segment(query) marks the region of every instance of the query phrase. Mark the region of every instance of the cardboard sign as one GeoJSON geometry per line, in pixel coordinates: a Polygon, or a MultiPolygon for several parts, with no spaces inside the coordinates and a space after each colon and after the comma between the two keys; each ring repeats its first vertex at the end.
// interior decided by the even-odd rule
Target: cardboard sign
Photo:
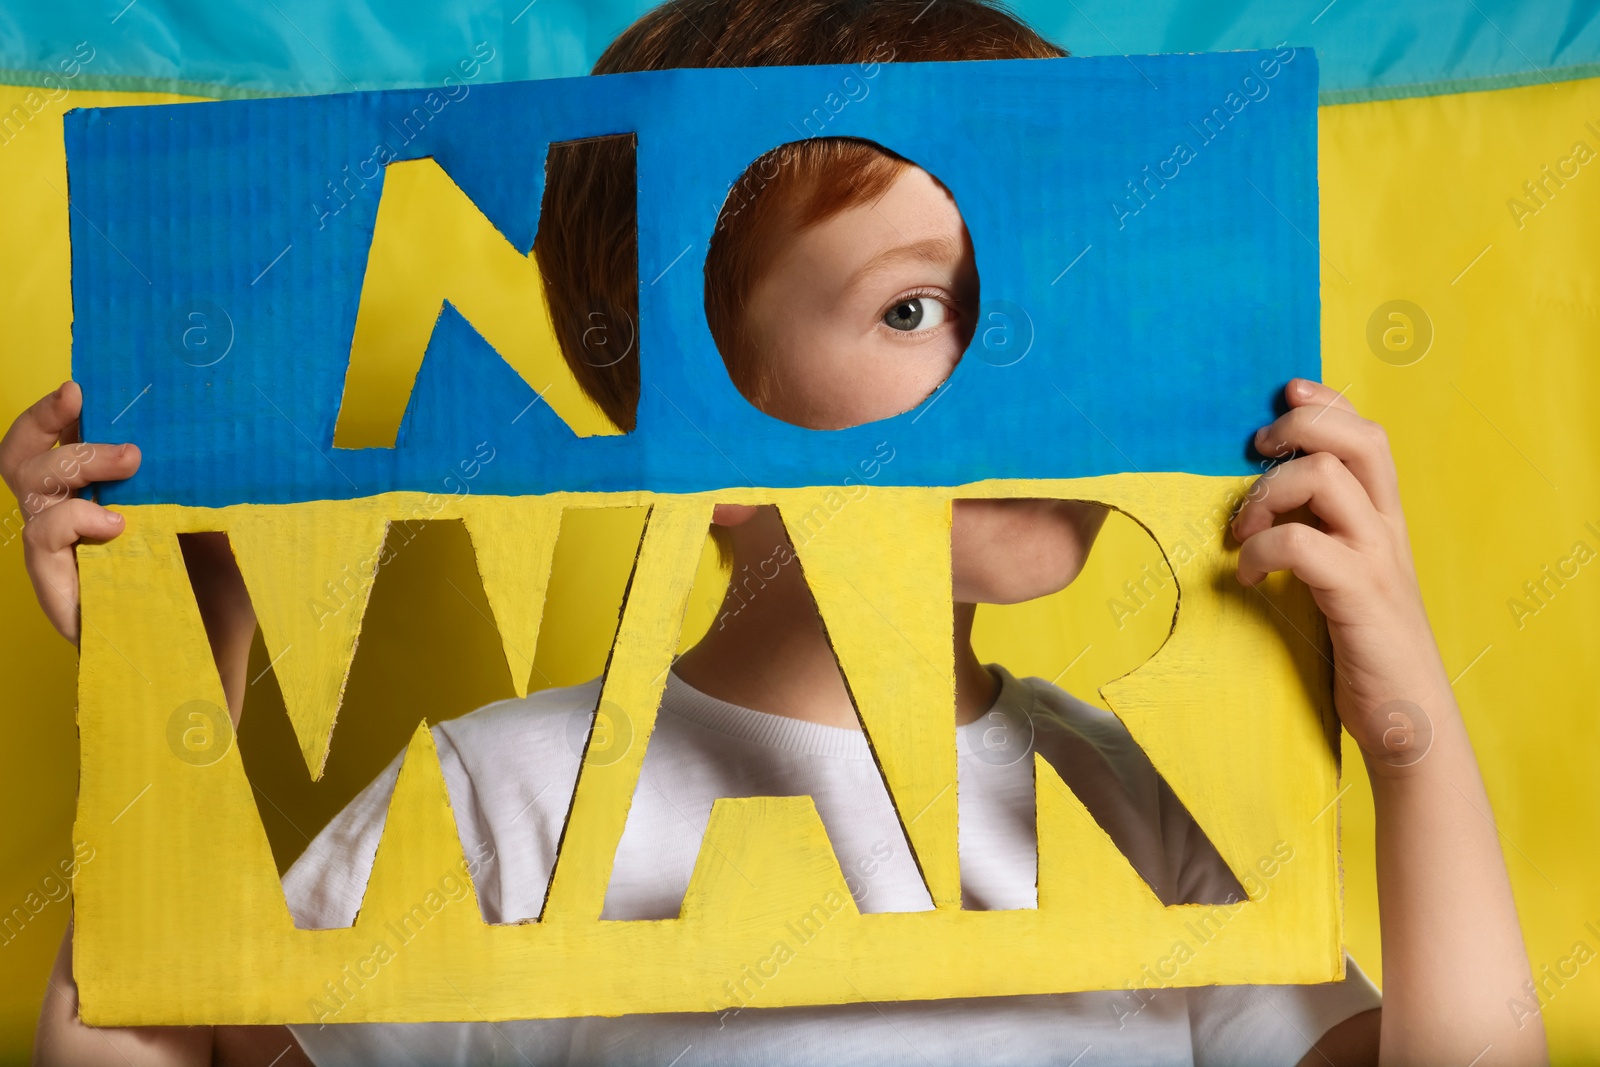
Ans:
{"type": "Polygon", "coordinates": [[[370,952],[383,915],[463,863],[430,734],[420,728],[406,756],[360,916],[349,930],[294,928],[236,749],[211,762],[176,760],[165,735],[176,708],[224,700],[176,540],[178,532],[226,529],[252,597],[308,767],[320,774],[385,532],[394,521],[464,520],[520,693],[524,690],[562,508],[643,503],[651,510],[601,697],[630,715],[638,742],[620,759],[584,758],[544,913],[536,923],[492,927],[465,908],[440,917],[339,1020],[495,1019],[704,1010],[743,961],[767,956],[782,925],[845,884],[810,798],[719,800],[679,919],[600,923],[604,894],[715,502],[775,503],[789,530],[935,910],[862,916],[850,903],[763,1002],[771,1006],[1136,987],[1155,966],[1165,984],[1326,981],[1342,974],[1335,819],[1335,726],[1320,617],[1302,587],[1275,579],[1261,595],[1234,587],[1223,529],[1255,466],[1246,443],[1287,378],[1319,378],[1315,62],[1308,50],[1213,55],[788,68],[700,70],[484,86],[459,99],[425,90],[74,112],[66,120],[72,218],[75,374],[89,399],[84,439],[140,444],[140,473],[98,493],[129,518],[122,537],[80,550],[84,619],[80,692],[83,782],[76,833],[99,857],[77,875],[76,969],[85,1020],[97,1024],[312,1021],[327,977],[370,952]],[[1124,509],[1161,543],[1182,591],[1174,632],[1152,662],[1104,694],[1248,889],[1217,939],[1170,976],[1161,967],[1203,906],[1163,907],[1048,764],[1036,759],[1040,906],[1001,913],[962,910],[957,853],[949,528],[956,496],[1080,498],[1124,509]],[[731,186],[764,151],[811,136],[866,137],[918,163],[951,189],[971,235],[983,292],[977,338],[950,379],[914,411],[849,430],[811,431],[763,415],[733,388],[705,323],[706,245],[731,186]],[[637,136],[640,405],[632,433],[606,424],[562,363],[530,256],[549,144],[618,132],[637,136]],[[374,404],[396,423],[392,445],[341,448],[347,409],[374,404]],[[488,440],[496,452],[466,497],[433,491],[488,440]],[[347,572],[363,579],[341,611],[317,611],[318,590],[347,572]],[[1288,841],[1297,859],[1268,885],[1243,877],[1288,841]],[[897,455],[863,486],[864,464],[887,439],[897,455]]]}

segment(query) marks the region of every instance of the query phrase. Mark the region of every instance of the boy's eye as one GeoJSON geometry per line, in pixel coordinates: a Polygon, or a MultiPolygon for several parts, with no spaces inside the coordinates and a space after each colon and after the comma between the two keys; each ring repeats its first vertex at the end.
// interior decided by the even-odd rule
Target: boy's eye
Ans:
{"type": "Polygon", "coordinates": [[[909,332],[936,327],[945,321],[946,311],[944,304],[936,299],[924,297],[914,297],[896,303],[882,316],[882,321],[893,330],[909,332]]]}

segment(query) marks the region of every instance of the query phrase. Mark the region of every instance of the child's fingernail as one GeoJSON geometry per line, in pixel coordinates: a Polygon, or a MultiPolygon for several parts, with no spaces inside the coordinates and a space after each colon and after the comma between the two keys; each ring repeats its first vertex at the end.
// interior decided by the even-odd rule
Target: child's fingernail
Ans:
{"type": "Polygon", "coordinates": [[[110,523],[114,526],[121,526],[124,520],[122,515],[118,513],[112,512],[110,515],[110,523]]]}
{"type": "Polygon", "coordinates": [[[1291,387],[1294,396],[1300,399],[1307,399],[1312,395],[1313,389],[1312,385],[1308,381],[1302,380],[1296,380],[1291,387]]]}

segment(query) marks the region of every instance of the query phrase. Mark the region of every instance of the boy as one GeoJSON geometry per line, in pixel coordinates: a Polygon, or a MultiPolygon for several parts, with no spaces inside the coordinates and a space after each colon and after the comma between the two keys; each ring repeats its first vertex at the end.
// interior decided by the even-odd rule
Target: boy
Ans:
{"type": "MultiPolygon", "coordinates": [[[[504,1023],[339,1025],[337,1004],[321,1026],[94,1031],[77,1024],[66,944],[41,1018],[39,1055],[48,1061],[264,1062],[460,1062],[1073,1061],[1294,1063],[1395,1061],[1523,1062],[1544,1057],[1542,1028],[1511,1026],[1501,1007],[1530,971],[1481,782],[1430,633],[1412,569],[1394,470],[1381,431],[1325,386],[1296,380],[1285,391],[1291,410],[1257,434],[1266,455],[1305,454],[1274,469],[1235,519],[1243,583],[1289,568],[1312,588],[1333,635],[1339,715],[1369,759],[1377,810],[1387,1001],[1384,1010],[1355,967],[1344,984],[1161,990],[1133,1012],[1118,992],[766,1010],[750,987],[707,1013],[504,1023]],[[1382,706],[1398,698],[1418,704],[1435,726],[1428,760],[1388,760],[1382,706]],[[1277,519],[1308,505],[1316,525],[1277,519]]],[[[972,337],[978,281],[958,208],[933,176],[870,145],[827,138],[790,147],[781,167],[753,169],[724,208],[707,260],[707,318],[736,386],[767,414],[818,429],[854,425],[912,408],[945,379],[972,337]]],[[[720,624],[673,666],[605,903],[607,919],[676,915],[711,800],[718,796],[812,794],[863,912],[929,906],[797,567],[782,565],[755,598],[729,601],[720,624]]],[[[1047,684],[980,663],[969,646],[974,604],[1028,599],[1064,587],[1080,569],[1104,512],[1078,501],[957,501],[952,534],[962,886],[968,908],[1028,907],[1034,902],[1030,747],[1049,758],[1164,901],[1228,900],[1238,885],[1116,721],[1047,684]],[[1035,722],[1039,734],[985,744],[980,716],[1035,722]]],[[[778,12],[752,0],[707,0],[658,8],[622,34],[596,65],[595,73],[682,66],[1061,56],[1008,15],[974,0],[801,3],[778,12]]],[[[577,763],[564,738],[593,715],[598,683],[494,704],[433,731],[485,918],[509,922],[537,916],[577,763]]],[[[627,185],[603,154],[554,163],[537,250],[567,358],[584,387],[625,427],[639,388],[635,362],[584,358],[589,313],[631,313],[633,297],[622,248],[627,185]]],[[[69,638],[77,633],[73,540],[119,533],[114,515],[85,500],[40,501],[50,486],[128,476],[138,451],[48,449],[76,416],[81,398],[70,383],[21,417],[0,448],[0,469],[29,512],[28,564],[46,611],[69,638]]],[[[284,878],[300,925],[340,926],[354,919],[398,761],[337,817],[284,878]]],[[[223,540],[214,537],[191,555],[191,572],[235,716],[254,619],[223,540]]],[[[772,508],[721,505],[714,520],[736,567],[787,557],[788,537],[772,508]]]]}

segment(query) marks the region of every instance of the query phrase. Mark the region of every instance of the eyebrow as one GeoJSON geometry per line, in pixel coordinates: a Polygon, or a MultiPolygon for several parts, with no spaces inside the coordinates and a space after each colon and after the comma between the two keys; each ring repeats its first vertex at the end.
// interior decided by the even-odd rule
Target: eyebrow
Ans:
{"type": "Polygon", "coordinates": [[[949,236],[939,236],[898,244],[881,251],[870,258],[852,273],[846,283],[847,288],[855,287],[875,274],[900,261],[907,260],[918,260],[935,263],[947,263],[957,261],[965,250],[963,242],[949,236]]]}

